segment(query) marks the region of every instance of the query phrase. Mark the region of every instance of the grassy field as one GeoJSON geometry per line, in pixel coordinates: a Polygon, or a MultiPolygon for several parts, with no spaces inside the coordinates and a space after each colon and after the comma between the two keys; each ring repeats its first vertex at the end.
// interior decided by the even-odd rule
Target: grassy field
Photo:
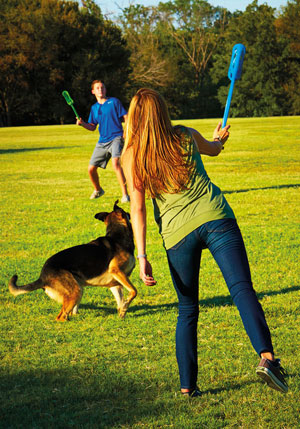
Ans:
{"type": "MultiPolygon", "coordinates": [[[[98,211],[110,211],[121,193],[110,165],[102,175],[102,184],[107,194],[99,200],[88,200],[92,190],[86,167],[98,136],[73,125],[40,127],[0,128],[1,180],[1,274],[0,317],[1,328],[0,351],[0,428],[272,428],[300,428],[300,376],[299,318],[300,310],[299,251],[300,117],[233,119],[230,138],[223,153],[217,158],[204,157],[206,168],[212,180],[221,187],[234,210],[246,243],[254,285],[270,326],[275,349],[289,375],[289,393],[284,395],[269,389],[259,381],[255,373],[258,358],[252,348],[219,270],[208,251],[204,251],[200,279],[200,313],[198,334],[199,352],[199,384],[204,396],[190,401],[180,395],[174,341],[177,312],[177,300],[170,279],[165,256],[152,214],[151,202],[147,200],[148,214],[148,253],[158,285],[150,288],[142,284],[135,269],[131,277],[139,292],[124,321],[118,319],[114,298],[108,289],[86,287],[79,313],[66,323],[54,322],[61,306],[48,298],[42,290],[14,298],[8,291],[7,284],[10,277],[17,272],[20,285],[37,279],[42,265],[49,256],[66,247],[87,242],[105,233],[104,225],[93,218],[98,211]]],[[[206,138],[210,138],[217,121],[213,120],[183,121],[186,125],[199,129],[206,138]]]]}

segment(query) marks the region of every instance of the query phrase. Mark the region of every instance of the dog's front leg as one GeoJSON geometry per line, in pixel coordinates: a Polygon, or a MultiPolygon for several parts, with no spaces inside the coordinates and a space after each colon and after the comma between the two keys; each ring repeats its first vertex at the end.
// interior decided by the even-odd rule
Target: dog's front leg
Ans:
{"type": "Polygon", "coordinates": [[[124,318],[128,308],[132,300],[136,297],[137,293],[136,289],[125,274],[122,271],[115,269],[111,272],[115,280],[117,280],[122,286],[128,290],[129,294],[128,299],[124,302],[123,300],[123,304],[122,307],[119,311],[119,317],[124,318]]]}
{"type": "Polygon", "coordinates": [[[110,289],[116,300],[118,312],[120,316],[120,314],[123,308],[124,302],[123,290],[122,286],[113,286],[115,287],[111,287],[110,289]]]}

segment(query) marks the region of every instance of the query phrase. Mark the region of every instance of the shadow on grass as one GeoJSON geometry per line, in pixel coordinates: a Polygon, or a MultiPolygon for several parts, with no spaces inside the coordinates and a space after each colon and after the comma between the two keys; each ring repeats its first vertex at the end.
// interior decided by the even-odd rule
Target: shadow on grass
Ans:
{"type": "Polygon", "coordinates": [[[298,291],[300,290],[300,286],[290,286],[292,287],[280,289],[279,291],[273,291],[263,292],[257,293],[258,298],[261,299],[265,297],[266,296],[274,296],[288,293],[298,291]]]}
{"type": "MultiPolygon", "coordinates": [[[[254,374],[255,379],[247,381],[240,383],[233,384],[229,382],[226,383],[220,387],[205,390],[201,389],[204,395],[207,394],[216,395],[225,391],[233,391],[238,390],[238,391],[248,386],[259,383],[266,389],[266,392],[273,394],[276,392],[276,394],[281,395],[283,394],[274,390],[269,388],[267,384],[265,382],[255,375],[254,374]]],[[[299,374],[295,373],[292,373],[288,372],[287,377],[287,382],[297,378],[299,374]]]]}
{"type": "MultiPolygon", "coordinates": [[[[162,422],[162,426],[150,426],[154,427],[162,427],[168,416],[180,412],[180,406],[186,407],[186,399],[179,394],[175,396],[171,386],[166,386],[164,392],[156,386],[161,382],[154,373],[151,382],[126,374],[125,369],[115,369],[104,362],[92,362],[87,368],[69,365],[65,368],[55,368],[51,370],[38,369],[23,371],[19,371],[16,367],[13,373],[0,376],[1,421],[0,426],[4,428],[91,428],[99,429],[103,428],[145,426],[154,420],[162,422]]],[[[209,395],[217,395],[223,392],[230,392],[239,391],[246,386],[256,384],[260,380],[249,380],[244,382],[234,383],[229,382],[219,387],[203,390],[203,399],[209,395]]]]}
{"type": "Polygon", "coordinates": [[[80,311],[80,309],[89,310],[95,310],[99,311],[104,312],[107,314],[117,314],[117,306],[113,307],[105,306],[101,306],[94,304],[88,304],[81,303],[79,309],[79,313],[80,311]]]}
{"type": "Polygon", "coordinates": [[[264,187],[256,188],[252,188],[237,190],[227,191],[223,191],[224,195],[225,194],[242,193],[252,191],[264,190],[277,189],[292,188],[296,188],[300,186],[300,184],[289,184],[291,185],[286,184],[288,185],[283,185],[264,187]]]}
{"type": "Polygon", "coordinates": [[[4,428],[95,428],[128,427],[147,419],[151,421],[153,416],[158,419],[169,411],[163,399],[157,398],[157,388],[153,382],[150,387],[145,385],[144,381],[125,374],[125,371],[119,371],[99,361],[99,369],[96,362],[86,368],[72,366],[50,370],[39,369],[24,371],[20,371],[16,368],[13,374],[0,376],[1,420],[4,428]]]}
{"type": "MultiPolygon", "coordinates": [[[[172,303],[168,303],[156,305],[150,305],[146,304],[138,305],[133,305],[129,307],[128,313],[136,313],[134,317],[142,317],[146,315],[160,312],[173,309],[178,307],[177,301],[172,303]]],[[[199,302],[200,307],[206,307],[210,308],[215,307],[230,306],[234,305],[230,295],[221,295],[210,298],[201,300],[199,302]]],[[[271,291],[256,293],[259,300],[260,300],[267,296],[273,296],[285,294],[293,292],[300,290],[300,286],[293,286],[288,288],[284,288],[278,291],[271,291]]],[[[117,309],[112,307],[100,306],[93,304],[81,304],[80,308],[92,310],[102,311],[108,314],[112,314],[117,313],[117,309]]]]}
{"type": "Polygon", "coordinates": [[[207,394],[216,395],[225,391],[235,391],[235,390],[239,391],[243,388],[251,385],[256,384],[259,382],[263,384],[259,379],[258,380],[246,381],[242,383],[237,383],[233,385],[232,383],[227,383],[221,387],[217,388],[209,389],[205,390],[201,389],[204,395],[207,394]]]}
{"type": "Polygon", "coordinates": [[[62,146],[44,147],[28,148],[24,148],[6,149],[0,149],[0,154],[22,153],[25,152],[39,151],[57,149],[62,149],[78,147],[79,146],[71,146],[67,145],[69,146],[62,146]]]}

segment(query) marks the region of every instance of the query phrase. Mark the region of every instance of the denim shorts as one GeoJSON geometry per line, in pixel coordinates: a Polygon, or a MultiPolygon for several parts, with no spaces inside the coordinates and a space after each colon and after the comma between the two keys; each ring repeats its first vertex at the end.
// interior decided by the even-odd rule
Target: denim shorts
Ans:
{"type": "Polygon", "coordinates": [[[123,149],[124,141],[122,136],[117,136],[111,141],[104,143],[98,143],[95,148],[90,160],[90,165],[96,166],[105,169],[108,162],[110,158],[120,158],[123,149]]]}

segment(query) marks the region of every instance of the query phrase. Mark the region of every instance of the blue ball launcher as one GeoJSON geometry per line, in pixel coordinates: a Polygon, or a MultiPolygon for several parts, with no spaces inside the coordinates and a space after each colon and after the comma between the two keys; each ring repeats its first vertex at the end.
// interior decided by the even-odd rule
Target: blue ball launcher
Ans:
{"type": "Polygon", "coordinates": [[[241,77],[243,61],[246,51],[246,47],[242,44],[237,44],[233,47],[231,60],[228,72],[228,77],[231,81],[228,95],[223,118],[222,127],[223,129],[226,125],[230,107],[232,97],[235,81],[241,77]]]}

